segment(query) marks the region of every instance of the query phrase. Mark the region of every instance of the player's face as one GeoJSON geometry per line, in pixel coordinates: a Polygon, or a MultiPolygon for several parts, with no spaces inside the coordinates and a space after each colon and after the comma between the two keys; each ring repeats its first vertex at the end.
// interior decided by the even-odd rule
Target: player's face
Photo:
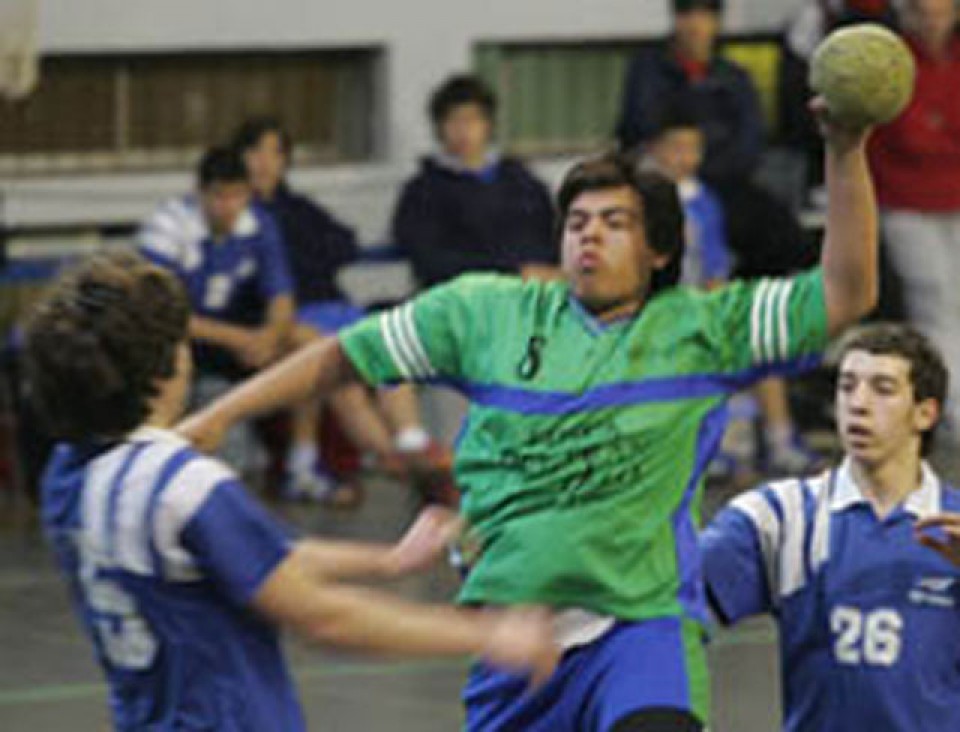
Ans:
{"type": "Polygon", "coordinates": [[[440,124],[439,135],[441,144],[445,152],[461,160],[470,162],[481,160],[486,154],[492,136],[492,124],[484,109],[480,105],[473,103],[465,103],[452,108],[440,124]]]}
{"type": "Polygon", "coordinates": [[[667,131],[658,138],[651,148],[651,153],[658,169],[676,183],[697,176],[703,157],[703,135],[699,129],[695,128],[679,128],[667,131]]]}
{"type": "Polygon", "coordinates": [[[950,35],[957,22],[958,12],[954,0],[913,0],[905,6],[904,20],[906,27],[926,42],[936,45],[943,43],[950,35]]]}
{"type": "Polygon", "coordinates": [[[701,8],[696,8],[677,14],[674,19],[674,36],[679,50],[686,55],[699,60],[706,60],[711,57],[715,40],[719,30],[719,14],[713,10],[701,8]]]}
{"type": "Polygon", "coordinates": [[[235,224],[249,203],[251,193],[249,184],[244,181],[215,181],[201,191],[201,202],[207,222],[212,232],[216,235],[226,235],[233,231],[235,224]]]}
{"type": "Polygon", "coordinates": [[[916,401],[910,377],[910,363],[900,356],[874,354],[864,351],[855,350],[848,353],[842,361],[838,377],[836,399],[838,425],[844,450],[851,457],[869,466],[876,466],[897,459],[914,459],[919,453],[922,433],[932,428],[938,418],[938,409],[935,400],[916,401]]]}
{"type": "Polygon", "coordinates": [[[259,142],[244,153],[244,157],[253,190],[259,195],[265,198],[271,198],[285,175],[287,164],[287,160],[280,137],[276,132],[268,132],[260,138],[259,142]]]}
{"type": "Polygon", "coordinates": [[[575,296],[592,312],[613,317],[636,308],[644,299],[653,272],[669,263],[669,256],[655,252],[647,242],[640,198],[631,187],[623,187],[588,191],[577,196],[571,204],[565,220],[562,241],[562,265],[575,296]]]}

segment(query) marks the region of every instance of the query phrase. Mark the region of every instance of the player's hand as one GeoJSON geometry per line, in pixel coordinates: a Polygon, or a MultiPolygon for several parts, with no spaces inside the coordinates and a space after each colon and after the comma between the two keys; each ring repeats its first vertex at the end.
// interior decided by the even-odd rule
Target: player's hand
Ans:
{"type": "Polygon", "coordinates": [[[220,417],[213,409],[204,409],[188,416],[175,426],[175,431],[193,444],[195,448],[206,453],[213,453],[222,443],[230,426],[230,422],[220,417]]]}
{"type": "Polygon", "coordinates": [[[837,152],[845,152],[864,144],[872,128],[868,127],[854,128],[840,123],[832,117],[826,102],[823,96],[817,95],[808,102],[808,107],[815,120],[827,146],[837,152]]]}
{"type": "Polygon", "coordinates": [[[490,629],[486,646],[481,655],[491,664],[516,672],[527,673],[532,686],[540,686],[550,678],[559,660],[562,652],[554,639],[553,626],[550,612],[541,608],[523,607],[506,610],[489,610],[490,629]]]}
{"type": "Polygon", "coordinates": [[[260,328],[258,329],[248,329],[238,341],[235,352],[240,361],[246,366],[253,369],[261,369],[275,360],[280,354],[280,343],[273,330],[269,328],[260,328]]]}
{"type": "Polygon", "coordinates": [[[960,567],[960,513],[941,513],[921,519],[915,524],[915,536],[919,543],[939,553],[955,566],[960,567]]]}
{"type": "Polygon", "coordinates": [[[423,510],[405,534],[389,552],[387,559],[387,575],[392,576],[399,576],[424,570],[435,564],[440,557],[444,555],[448,547],[460,537],[465,522],[453,511],[437,506],[432,506],[423,510]]]}

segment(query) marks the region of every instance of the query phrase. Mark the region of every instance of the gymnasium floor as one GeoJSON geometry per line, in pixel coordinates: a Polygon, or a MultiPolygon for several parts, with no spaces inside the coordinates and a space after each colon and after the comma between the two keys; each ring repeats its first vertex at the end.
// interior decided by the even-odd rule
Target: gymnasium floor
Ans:
{"type": "MultiPolygon", "coordinates": [[[[0,731],[5,732],[71,732],[110,729],[105,708],[105,689],[84,637],[80,633],[33,516],[22,500],[12,502],[0,493],[0,731]]],[[[289,653],[312,731],[341,732],[388,730],[395,732],[445,732],[458,729],[461,719],[457,695],[466,670],[466,662],[387,661],[317,650],[290,638],[289,653]]],[[[778,698],[772,627],[761,621],[717,637],[711,651],[715,672],[715,732],[769,732],[776,728],[778,698]]],[[[402,487],[382,481],[370,481],[366,504],[355,513],[335,513],[304,505],[273,507],[304,530],[334,536],[389,540],[399,535],[413,513],[412,503],[402,487]]],[[[457,580],[447,568],[395,585],[395,589],[412,598],[443,600],[451,598],[457,580]]]]}

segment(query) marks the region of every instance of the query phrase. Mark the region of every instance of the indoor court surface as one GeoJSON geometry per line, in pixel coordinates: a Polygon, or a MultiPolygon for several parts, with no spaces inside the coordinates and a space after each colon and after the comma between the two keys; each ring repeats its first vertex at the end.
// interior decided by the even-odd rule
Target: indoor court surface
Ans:
{"type": "MultiPolygon", "coordinates": [[[[20,501],[15,511],[4,510],[0,530],[0,645],[3,661],[0,665],[0,731],[5,732],[69,732],[110,729],[105,703],[106,688],[69,606],[64,585],[55,571],[35,521],[20,501]]],[[[457,696],[467,668],[467,661],[393,661],[315,650],[292,638],[287,647],[311,729],[333,732],[388,730],[392,732],[445,732],[458,729],[462,718],[457,696]]],[[[716,638],[711,652],[715,667],[715,732],[768,732],[776,728],[778,691],[773,629],[767,622],[756,622],[716,638]]],[[[333,536],[388,540],[398,536],[413,514],[414,506],[402,487],[376,479],[368,484],[367,501],[358,512],[338,513],[308,505],[273,506],[303,530],[333,536]]],[[[442,600],[452,597],[457,578],[446,568],[396,585],[398,589],[411,598],[442,600]]]]}

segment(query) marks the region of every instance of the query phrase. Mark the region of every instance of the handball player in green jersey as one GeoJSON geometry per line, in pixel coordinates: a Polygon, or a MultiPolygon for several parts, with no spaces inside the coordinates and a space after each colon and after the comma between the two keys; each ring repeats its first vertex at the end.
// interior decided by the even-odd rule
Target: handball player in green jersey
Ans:
{"type": "Polygon", "coordinates": [[[472,401],[455,463],[462,512],[481,548],[465,579],[459,602],[481,606],[540,604],[556,609],[556,633],[566,652],[551,680],[531,694],[523,678],[477,663],[464,692],[468,730],[679,732],[701,730],[708,714],[708,683],[701,633],[706,611],[697,540],[702,475],[722,435],[725,397],[756,379],[814,364],[831,336],[872,309],[877,297],[877,222],[872,184],[864,154],[867,131],[833,125],[818,99],[812,106],[824,129],[829,200],[820,267],[793,278],[736,282],[707,293],[677,286],[683,243],[683,213],[674,185],[655,173],[639,173],[630,162],[611,156],[582,161],[567,174],[558,195],[564,281],[547,283],[496,275],[466,275],[299,352],[248,382],[195,416],[181,428],[202,446],[212,446],[232,422],[358,380],[372,385],[410,380],[450,384],[472,401]]]}

